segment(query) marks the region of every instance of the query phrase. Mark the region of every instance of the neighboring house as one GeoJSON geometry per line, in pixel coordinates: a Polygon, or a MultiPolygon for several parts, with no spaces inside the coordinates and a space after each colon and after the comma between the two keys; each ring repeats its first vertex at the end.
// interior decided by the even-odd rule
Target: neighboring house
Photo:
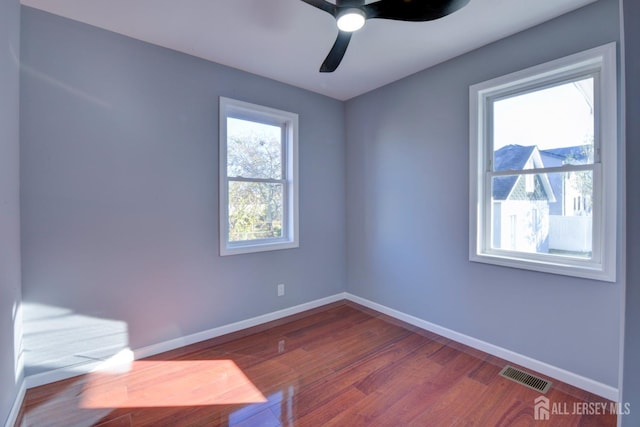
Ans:
{"type": "MultiPolygon", "coordinates": [[[[549,179],[557,199],[555,203],[550,203],[550,215],[557,215],[571,216],[578,215],[590,215],[591,211],[591,202],[590,197],[579,193],[571,183],[570,176],[564,177],[560,174],[550,174],[549,179]]],[[[544,150],[540,150],[540,154],[545,167],[549,167],[560,166],[567,163],[578,164],[585,164],[589,159],[590,146],[586,145],[566,147],[544,150]]]]}
{"type": "MultiPolygon", "coordinates": [[[[529,252],[545,253],[549,252],[549,220],[550,204],[556,202],[556,198],[547,174],[535,174],[522,175],[513,175],[494,177],[492,186],[493,206],[493,247],[502,249],[529,252]]],[[[520,171],[528,169],[545,167],[541,157],[540,152],[536,146],[507,145],[494,152],[494,171],[520,171]]]]}
{"type": "MultiPolygon", "coordinates": [[[[519,174],[494,177],[492,189],[493,201],[493,248],[525,252],[548,253],[562,253],[579,256],[590,255],[592,248],[592,231],[591,192],[580,188],[578,174],[574,172],[569,174],[551,173],[523,175],[519,174]]],[[[590,146],[575,146],[544,150],[540,150],[535,146],[507,145],[494,152],[494,170],[519,172],[528,169],[553,167],[568,163],[581,164],[590,161],[590,146]]],[[[588,189],[591,184],[582,182],[588,189]]]]}
{"type": "MultiPolygon", "coordinates": [[[[590,254],[592,250],[592,208],[590,176],[582,175],[582,180],[579,172],[567,174],[549,174],[549,180],[558,201],[549,204],[550,216],[549,250],[557,253],[561,252],[581,256],[590,254]]],[[[593,152],[591,144],[544,150],[540,150],[540,154],[545,167],[553,167],[568,163],[577,164],[584,164],[593,160],[591,154],[593,152]]]]}

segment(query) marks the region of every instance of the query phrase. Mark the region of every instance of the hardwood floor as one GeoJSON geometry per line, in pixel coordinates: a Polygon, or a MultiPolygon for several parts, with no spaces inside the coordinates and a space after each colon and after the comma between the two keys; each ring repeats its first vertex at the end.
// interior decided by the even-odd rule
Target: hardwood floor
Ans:
{"type": "Polygon", "coordinates": [[[582,415],[596,411],[595,403],[604,403],[608,409],[611,402],[556,381],[546,396],[553,407],[567,414],[551,413],[549,421],[535,421],[534,402],[540,393],[497,375],[507,362],[380,314],[349,302],[340,302],[282,320],[117,367],[28,390],[18,424],[25,426],[93,426],[110,427],[135,426],[508,426],[616,426],[616,415],[607,414],[582,415]]]}

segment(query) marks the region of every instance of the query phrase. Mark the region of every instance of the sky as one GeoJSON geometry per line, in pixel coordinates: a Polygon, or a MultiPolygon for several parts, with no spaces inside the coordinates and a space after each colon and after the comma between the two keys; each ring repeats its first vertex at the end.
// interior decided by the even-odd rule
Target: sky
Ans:
{"type": "Polygon", "coordinates": [[[508,144],[516,144],[526,146],[537,145],[539,149],[547,149],[580,145],[593,141],[594,123],[594,118],[592,110],[593,100],[593,77],[582,80],[564,84],[526,94],[504,99],[494,102],[494,151],[508,144]]]}
{"type": "Polygon", "coordinates": [[[270,139],[280,139],[281,128],[277,126],[259,123],[252,121],[233,118],[228,118],[227,123],[227,131],[229,135],[244,137],[255,135],[270,139]]]}
{"type": "MultiPolygon", "coordinates": [[[[593,102],[593,77],[556,86],[550,88],[508,98],[494,102],[494,151],[508,144],[516,144],[524,146],[537,145],[539,149],[547,149],[582,145],[593,140],[594,127],[593,102]]],[[[263,138],[274,139],[280,138],[280,127],[233,118],[229,118],[227,123],[229,135],[242,136],[259,135],[263,138]]]]}

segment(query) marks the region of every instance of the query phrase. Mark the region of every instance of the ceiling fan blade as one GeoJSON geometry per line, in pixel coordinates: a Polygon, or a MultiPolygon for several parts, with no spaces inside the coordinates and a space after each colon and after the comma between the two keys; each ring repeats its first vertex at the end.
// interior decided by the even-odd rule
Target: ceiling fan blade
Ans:
{"type": "Polygon", "coordinates": [[[350,7],[358,8],[364,5],[365,4],[365,0],[335,0],[336,6],[339,8],[352,8],[350,7]]]}
{"type": "Polygon", "coordinates": [[[304,2],[319,9],[323,10],[328,13],[335,17],[337,12],[337,8],[336,5],[329,2],[325,0],[301,0],[304,2]]]}
{"type": "Polygon", "coordinates": [[[320,68],[320,72],[331,72],[335,71],[341,62],[346,51],[352,34],[353,33],[340,31],[336,40],[333,46],[320,68]]]}
{"type": "Polygon", "coordinates": [[[408,21],[420,22],[437,19],[453,13],[467,4],[469,0],[381,0],[364,6],[367,19],[374,18],[408,21]]]}
{"type": "Polygon", "coordinates": [[[352,33],[348,33],[344,31],[340,31],[338,34],[338,37],[333,45],[326,58],[320,67],[320,73],[330,73],[334,72],[342,60],[342,58],[347,50],[352,33]]]}

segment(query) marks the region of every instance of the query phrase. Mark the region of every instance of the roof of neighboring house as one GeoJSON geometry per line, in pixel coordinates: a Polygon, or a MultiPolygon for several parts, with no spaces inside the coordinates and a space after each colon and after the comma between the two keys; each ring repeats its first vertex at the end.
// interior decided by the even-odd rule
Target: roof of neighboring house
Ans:
{"type": "MultiPolygon", "coordinates": [[[[536,148],[535,146],[507,145],[494,152],[494,171],[518,170],[522,170],[536,148]]],[[[494,178],[493,185],[493,200],[506,200],[517,182],[518,176],[501,176],[494,178]]]]}
{"type": "Polygon", "coordinates": [[[592,149],[592,145],[580,145],[578,146],[564,147],[544,150],[540,150],[541,155],[550,156],[559,160],[563,162],[569,159],[578,162],[584,162],[588,160],[588,152],[592,149]]]}
{"type": "Polygon", "coordinates": [[[518,170],[522,170],[531,155],[536,148],[536,146],[527,146],[515,145],[508,145],[501,148],[494,153],[494,171],[518,170]]]}
{"type": "MultiPolygon", "coordinates": [[[[512,144],[503,147],[494,152],[493,167],[494,171],[519,171],[524,169],[528,161],[532,158],[537,167],[543,167],[539,152],[536,146],[524,146],[512,144]]],[[[502,200],[513,199],[512,195],[520,177],[518,174],[511,176],[504,176],[494,177],[492,186],[493,200],[502,200]]],[[[537,200],[546,200],[555,201],[555,197],[547,176],[546,174],[536,175],[536,180],[542,180],[533,197],[537,200]]]]}

